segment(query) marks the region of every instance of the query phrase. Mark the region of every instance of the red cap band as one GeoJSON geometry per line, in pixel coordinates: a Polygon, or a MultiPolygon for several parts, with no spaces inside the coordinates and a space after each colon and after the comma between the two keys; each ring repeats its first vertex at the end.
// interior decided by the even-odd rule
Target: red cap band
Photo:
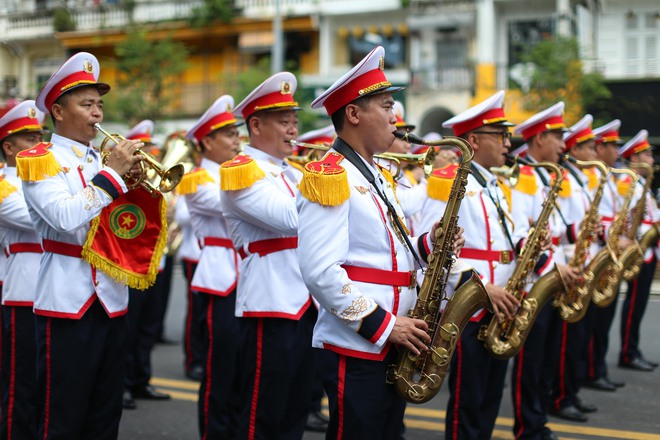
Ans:
{"type": "Polygon", "coordinates": [[[522,135],[525,142],[535,135],[536,135],[545,131],[554,130],[565,128],[565,124],[562,116],[560,115],[558,116],[554,116],[541,121],[533,125],[522,131],[522,135]]]}
{"type": "Polygon", "coordinates": [[[361,75],[335,91],[329,96],[328,96],[323,104],[328,114],[331,115],[345,105],[362,96],[378,89],[392,86],[387,80],[383,70],[376,68],[361,75]]]}
{"type": "Polygon", "coordinates": [[[503,108],[494,108],[496,109],[491,109],[471,119],[456,124],[451,128],[456,136],[460,136],[470,131],[483,126],[494,124],[500,122],[506,122],[506,117],[503,108]]]}
{"type": "Polygon", "coordinates": [[[219,114],[215,116],[198,128],[198,130],[194,133],[194,137],[199,141],[207,135],[213,131],[226,126],[237,123],[237,120],[234,115],[230,112],[225,112],[219,114]]]}

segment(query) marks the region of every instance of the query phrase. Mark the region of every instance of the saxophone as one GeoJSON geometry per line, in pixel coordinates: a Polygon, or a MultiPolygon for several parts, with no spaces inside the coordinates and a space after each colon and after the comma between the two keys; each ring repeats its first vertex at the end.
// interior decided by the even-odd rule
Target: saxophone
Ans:
{"type": "MultiPolygon", "coordinates": [[[[591,284],[594,278],[593,272],[584,269],[589,253],[591,244],[597,239],[595,231],[600,220],[598,209],[604,192],[604,188],[608,178],[608,168],[602,161],[579,161],[568,156],[565,158],[581,168],[596,166],[601,174],[597,188],[589,209],[586,214],[581,227],[579,236],[576,242],[573,256],[567,264],[571,267],[583,269],[583,276],[578,280],[570,291],[560,288],[558,295],[552,304],[559,309],[560,318],[570,323],[576,322],[583,318],[591,300],[591,284]]],[[[608,253],[603,253],[603,258],[608,253]]]]}
{"type": "Polygon", "coordinates": [[[442,219],[435,232],[433,251],[428,255],[428,265],[414,309],[408,312],[409,317],[422,319],[428,324],[431,341],[427,351],[417,355],[406,349],[401,349],[396,364],[388,366],[387,383],[392,384],[403,399],[411,403],[419,404],[429,401],[438,393],[446,375],[454,351],[463,329],[471,317],[478,309],[492,306],[478,275],[473,272],[471,279],[462,285],[447,302],[447,306],[442,314],[440,308],[445,296],[446,285],[453,261],[454,232],[457,226],[459,208],[464,195],[473,155],[472,146],[466,141],[459,138],[446,138],[436,141],[427,141],[408,133],[394,132],[395,136],[409,142],[431,146],[450,145],[460,150],[462,158],[456,177],[452,185],[447,205],[442,219]]]}
{"type": "Polygon", "coordinates": [[[607,307],[616,299],[623,274],[624,267],[621,263],[620,258],[623,250],[619,247],[619,237],[626,234],[630,205],[634,192],[635,186],[638,180],[638,176],[632,171],[628,169],[622,169],[610,168],[613,173],[626,174],[631,176],[632,180],[631,184],[624,198],[623,206],[616,215],[610,228],[606,248],[600,251],[589,265],[588,270],[593,273],[594,281],[591,287],[592,300],[597,307],[607,307]]]}
{"type": "Polygon", "coordinates": [[[546,168],[556,176],[553,184],[543,203],[541,213],[529,232],[513,273],[505,286],[505,290],[517,298],[521,305],[513,320],[505,318],[500,322],[494,315],[488,325],[481,328],[479,338],[484,341],[485,347],[495,357],[501,359],[507,359],[515,355],[523,345],[539,312],[555,291],[550,289],[536,290],[541,295],[525,295],[525,288],[538,258],[542,251],[541,247],[548,234],[548,220],[554,209],[563,179],[562,170],[557,164],[550,162],[533,163],[518,159],[521,163],[534,168],[546,168]]]}
{"type": "Polygon", "coordinates": [[[644,163],[630,163],[629,168],[646,169],[646,178],[640,198],[633,209],[632,214],[631,226],[628,231],[628,238],[632,241],[631,245],[623,251],[621,258],[621,262],[624,268],[623,277],[626,281],[631,281],[638,276],[642,266],[645,252],[649,245],[653,243],[648,241],[656,234],[653,232],[657,227],[653,227],[646,233],[651,232],[647,240],[642,239],[637,242],[637,232],[641,224],[646,213],[647,202],[646,197],[651,187],[654,169],[651,165],[644,163]]]}

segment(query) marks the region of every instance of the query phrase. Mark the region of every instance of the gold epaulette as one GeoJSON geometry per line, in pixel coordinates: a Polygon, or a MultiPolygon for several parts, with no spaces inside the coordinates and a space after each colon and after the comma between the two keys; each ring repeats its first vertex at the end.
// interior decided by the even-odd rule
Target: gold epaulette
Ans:
{"type": "Polygon", "coordinates": [[[286,158],[287,163],[294,168],[302,172],[304,172],[304,168],[303,165],[297,162],[287,159],[286,158]]]}
{"type": "Polygon", "coordinates": [[[520,165],[520,171],[518,181],[514,187],[516,190],[521,192],[525,194],[532,195],[536,194],[538,188],[537,187],[536,177],[535,177],[533,168],[528,166],[520,165]]]}
{"type": "Polygon", "coordinates": [[[299,189],[304,197],[313,202],[325,206],[336,206],[340,205],[350,198],[350,188],[346,171],[339,163],[344,159],[344,156],[336,152],[330,152],[319,161],[315,161],[307,163],[304,168],[302,180],[299,185],[299,189]]]}
{"type": "Polygon", "coordinates": [[[632,180],[631,176],[627,175],[622,176],[619,180],[618,178],[617,185],[618,191],[620,195],[625,197],[630,187],[632,180]]]}
{"type": "MultiPolygon", "coordinates": [[[[563,178],[558,196],[564,198],[569,198],[571,195],[571,186],[570,181],[568,176],[568,172],[565,168],[562,171],[562,176],[563,178]]],[[[551,177],[553,177],[552,181],[554,182],[554,176],[551,177]]]]}
{"type": "Polygon", "coordinates": [[[257,181],[265,177],[265,173],[258,165],[254,159],[247,155],[240,154],[233,159],[222,164],[220,169],[221,185],[221,190],[241,190],[251,187],[257,181]]]}
{"type": "Polygon", "coordinates": [[[206,169],[202,168],[196,168],[189,172],[184,175],[179,183],[176,188],[177,194],[182,195],[197,193],[198,185],[202,185],[208,183],[212,183],[215,181],[213,179],[206,169]]]}
{"type": "Polygon", "coordinates": [[[436,169],[432,172],[428,179],[427,186],[427,193],[428,197],[437,200],[448,201],[452,186],[457,173],[458,164],[452,163],[442,168],[436,169]]]}
{"type": "Polygon", "coordinates": [[[408,169],[404,169],[403,173],[408,179],[412,185],[416,185],[420,183],[419,182],[412,171],[413,170],[408,169]]]}
{"type": "Polygon", "coordinates": [[[588,180],[588,188],[589,190],[593,190],[597,188],[599,182],[599,178],[597,173],[595,167],[591,167],[583,170],[583,173],[587,176],[588,180]]]}
{"type": "Polygon", "coordinates": [[[0,204],[7,197],[13,193],[17,191],[17,188],[13,185],[6,179],[4,175],[0,175],[0,204]]]}
{"type": "Polygon", "coordinates": [[[497,183],[497,184],[500,188],[502,191],[507,202],[508,209],[508,213],[512,211],[512,196],[511,187],[504,181],[500,178],[498,178],[497,183]]]}
{"type": "Polygon", "coordinates": [[[57,175],[62,169],[52,153],[49,149],[53,144],[42,142],[32,148],[19,152],[16,157],[17,175],[24,181],[39,181],[57,175]]]}

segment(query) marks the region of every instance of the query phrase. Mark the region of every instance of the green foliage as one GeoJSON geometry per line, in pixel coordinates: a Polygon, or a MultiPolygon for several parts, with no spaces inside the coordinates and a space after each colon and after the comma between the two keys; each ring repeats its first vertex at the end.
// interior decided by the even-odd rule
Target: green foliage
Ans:
{"type": "Polygon", "coordinates": [[[230,23],[235,14],[233,0],[204,0],[203,5],[193,9],[190,20],[191,26],[196,28],[208,26],[218,20],[224,23],[230,23]]]}
{"type": "Polygon", "coordinates": [[[63,32],[72,31],[76,29],[76,25],[75,21],[66,7],[58,7],[53,10],[53,27],[56,32],[63,32]]]}
{"type": "Polygon", "coordinates": [[[610,92],[604,84],[604,77],[598,73],[585,73],[580,60],[577,41],[573,38],[566,38],[556,37],[541,42],[536,45],[521,59],[525,62],[532,63],[535,67],[531,79],[530,90],[526,96],[526,108],[533,111],[548,107],[561,100],[566,102],[567,120],[577,120],[585,109],[595,102],[610,96],[610,92]]]}
{"type": "Polygon", "coordinates": [[[166,112],[176,95],[177,76],[187,68],[186,61],[188,51],[182,43],[173,41],[169,38],[158,41],[147,40],[145,32],[136,31],[127,35],[127,39],[115,47],[116,59],[116,67],[118,74],[118,84],[109,103],[107,111],[111,119],[118,119],[131,123],[138,122],[144,118],[158,119],[166,112]]]}

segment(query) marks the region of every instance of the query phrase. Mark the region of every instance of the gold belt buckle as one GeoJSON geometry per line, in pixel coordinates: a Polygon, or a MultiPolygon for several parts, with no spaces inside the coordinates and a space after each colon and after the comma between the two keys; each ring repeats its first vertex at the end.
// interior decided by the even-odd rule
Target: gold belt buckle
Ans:
{"type": "Polygon", "coordinates": [[[500,251],[500,253],[499,262],[502,264],[509,264],[511,261],[511,252],[509,251],[500,251]]]}
{"type": "Polygon", "coordinates": [[[417,272],[415,271],[410,271],[410,283],[409,288],[412,289],[416,289],[417,285],[417,272]]]}

